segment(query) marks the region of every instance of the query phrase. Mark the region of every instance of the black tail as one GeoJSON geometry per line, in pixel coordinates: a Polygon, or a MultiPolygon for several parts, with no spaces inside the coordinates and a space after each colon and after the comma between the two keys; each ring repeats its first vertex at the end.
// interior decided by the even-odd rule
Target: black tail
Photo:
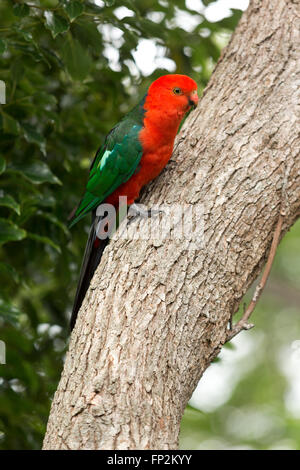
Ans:
{"type": "Polygon", "coordinates": [[[109,238],[102,240],[97,239],[97,245],[95,244],[96,238],[96,228],[99,222],[100,218],[96,216],[95,211],[92,215],[92,222],[88,238],[86,245],[78,282],[70,323],[71,332],[76,322],[77,315],[85,296],[93,276],[102,256],[104,250],[108,243],[109,238]]]}

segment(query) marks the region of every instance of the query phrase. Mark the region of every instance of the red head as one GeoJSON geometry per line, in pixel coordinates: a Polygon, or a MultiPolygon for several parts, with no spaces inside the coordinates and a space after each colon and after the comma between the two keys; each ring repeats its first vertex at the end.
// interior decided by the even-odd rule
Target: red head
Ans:
{"type": "Polygon", "coordinates": [[[153,151],[157,152],[157,148],[161,147],[169,158],[172,152],[174,140],[176,136],[179,126],[184,116],[190,109],[198,104],[197,86],[196,82],[188,76],[176,74],[162,76],[153,82],[149,88],[144,105],[145,112],[144,121],[144,128],[141,132],[140,137],[143,144],[144,151],[153,151]]]}
{"type": "Polygon", "coordinates": [[[168,108],[175,108],[180,112],[184,114],[192,107],[196,107],[198,103],[197,86],[196,82],[188,76],[177,74],[171,74],[169,75],[165,75],[160,77],[151,84],[148,91],[148,97],[151,98],[152,104],[160,105],[161,109],[168,108]]]}
{"type": "Polygon", "coordinates": [[[145,118],[149,125],[160,128],[162,132],[172,133],[175,136],[181,121],[184,116],[192,107],[196,107],[198,103],[197,86],[196,82],[188,76],[176,74],[165,75],[160,77],[151,84],[148,91],[144,106],[146,113],[145,118]]]}

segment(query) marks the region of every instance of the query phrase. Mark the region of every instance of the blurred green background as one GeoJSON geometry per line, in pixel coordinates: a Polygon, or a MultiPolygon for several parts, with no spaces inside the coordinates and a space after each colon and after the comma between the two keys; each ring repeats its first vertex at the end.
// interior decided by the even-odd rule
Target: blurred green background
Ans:
{"type": "MultiPolygon", "coordinates": [[[[200,92],[205,86],[224,46],[237,24],[247,0],[177,0],[73,1],[46,0],[16,1],[2,0],[0,6],[0,78],[6,87],[6,104],[0,105],[0,277],[0,339],[6,343],[6,365],[0,365],[0,449],[40,449],[44,433],[51,400],[60,376],[69,333],[68,321],[88,228],[88,220],[84,220],[69,232],[66,219],[80,197],[86,181],[90,161],[108,131],[139,100],[152,80],[165,73],[174,72],[190,75],[199,83],[200,92]]],[[[181,435],[181,448],[300,448],[300,377],[299,373],[300,347],[299,304],[300,254],[299,250],[300,226],[298,222],[280,245],[271,279],[254,315],[256,328],[239,336],[221,354],[221,360],[209,368],[194,395],[184,417],[181,435]]]]}

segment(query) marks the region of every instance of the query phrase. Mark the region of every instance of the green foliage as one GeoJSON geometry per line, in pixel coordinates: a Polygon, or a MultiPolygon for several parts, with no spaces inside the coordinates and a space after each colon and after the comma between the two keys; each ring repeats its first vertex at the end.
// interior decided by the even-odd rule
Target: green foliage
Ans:
{"type": "MultiPolygon", "coordinates": [[[[300,324],[299,320],[300,300],[299,286],[300,282],[300,222],[299,220],[279,245],[271,275],[265,290],[251,318],[256,327],[241,334],[229,344],[235,344],[235,348],[230,354],[237,359],[228,366],[232,369],[231,378],[226,382],[234,382],[231,392],[226,396],[228,383],[221,384],[218,380],[218,387],[225,395],[222,402],[208,410],[187,407],[182,423],[180,444],[182,449],[280,449],[300,450],[299,398],[300,324]],[[248,344],[248,351],[241,353],[244,344],[248,344]]],[[[207,372],[215,367],[219,367],[217,372],[219,379],[231,356],[223,352],[223,356],[217,365],[213,364],[207,372]]],[[[248,304],[253,294],[253,288],[244,301],[248,304]]],[[[242,314],[242,306],[233,320],[237,321],[242,314]]]]}
{"type": "Polygon", "coordinates": [[[0,444],[3,449],[40,449],[51,400],[61,372],[65,343],[68,336],[68,318],[72,302],[84,247],[87,227],[80,223],[69,234],[67,217],[78,202],[86,181],[89,163],[107,132],[138,100],[152,80],[167,71],[161,67],[145,78],[134,63],[133,54],[141,39],[151,39],[165,50],[165,56],[174,62],[177,73],[185,73],[196,79],[202,89],[205,85],[224,45],[240,16],[236,10],[231,17],[215,23],[209,23],[201,13],[189,10],[183,0],[166,1],[150,0],[105,1],[100,7],[91,1],[69,0],[30,0],[30,2],[2,0],[0,4],[0,79],[6,83],[6,105],[0,105],[0,166],[1,182],[0,205],[0,250],[1,254],[0,313],[0,339],[6,343],[7,356],[5,365],[0,365],[0,444]],[[196,19],[196,26],[187,31],[180,19],[183,12],[196,19]],[[118,57],[117,64],[112,62],[108,52],[113,46],[118,57]],[[109,31],[117,31],[121,38],[117,40],[110,36],[109,31]],[[117,14],[119,7],[126,7],[125,16],[117,14]]]}
{"type": "Polygon", "coordinates": [[[84,5],[81,2],[77,1],[71,1],[73,2],[66,3],[64,7],[64,9],[67,14],[70,21],[72,22],[83,13],[84,9],[84,5]]]}

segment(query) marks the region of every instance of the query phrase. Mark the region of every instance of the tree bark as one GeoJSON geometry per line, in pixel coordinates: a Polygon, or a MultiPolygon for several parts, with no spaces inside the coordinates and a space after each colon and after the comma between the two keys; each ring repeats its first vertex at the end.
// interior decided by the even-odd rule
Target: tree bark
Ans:
{"type": "MultiPolygon", "coordinates": [[[[297,110],[299,103],[299,0],[252,0],[229,44],[224,50],[198,108],[186,121],[177,140],[172,163],[145,191],[141,201],[149,207],[167,203],[203,207],[203,237],[198,245],[188,239],[126,240],[117,231],[105,252],[83,304],[70,343],[61,380],[54,398],[44,443],[44,449],[177,449],[181,417],[187,403],[201,376],[226,341],[229,321],[247,290],[259,274],[266,260],[281,207],[284,206],[285,215],[281,236],[292,226],[300,212],[300,177],[299,132],[297,110]]],[[[136,224],[143,234],[149,222],[141,219],[136,224]]]]}

